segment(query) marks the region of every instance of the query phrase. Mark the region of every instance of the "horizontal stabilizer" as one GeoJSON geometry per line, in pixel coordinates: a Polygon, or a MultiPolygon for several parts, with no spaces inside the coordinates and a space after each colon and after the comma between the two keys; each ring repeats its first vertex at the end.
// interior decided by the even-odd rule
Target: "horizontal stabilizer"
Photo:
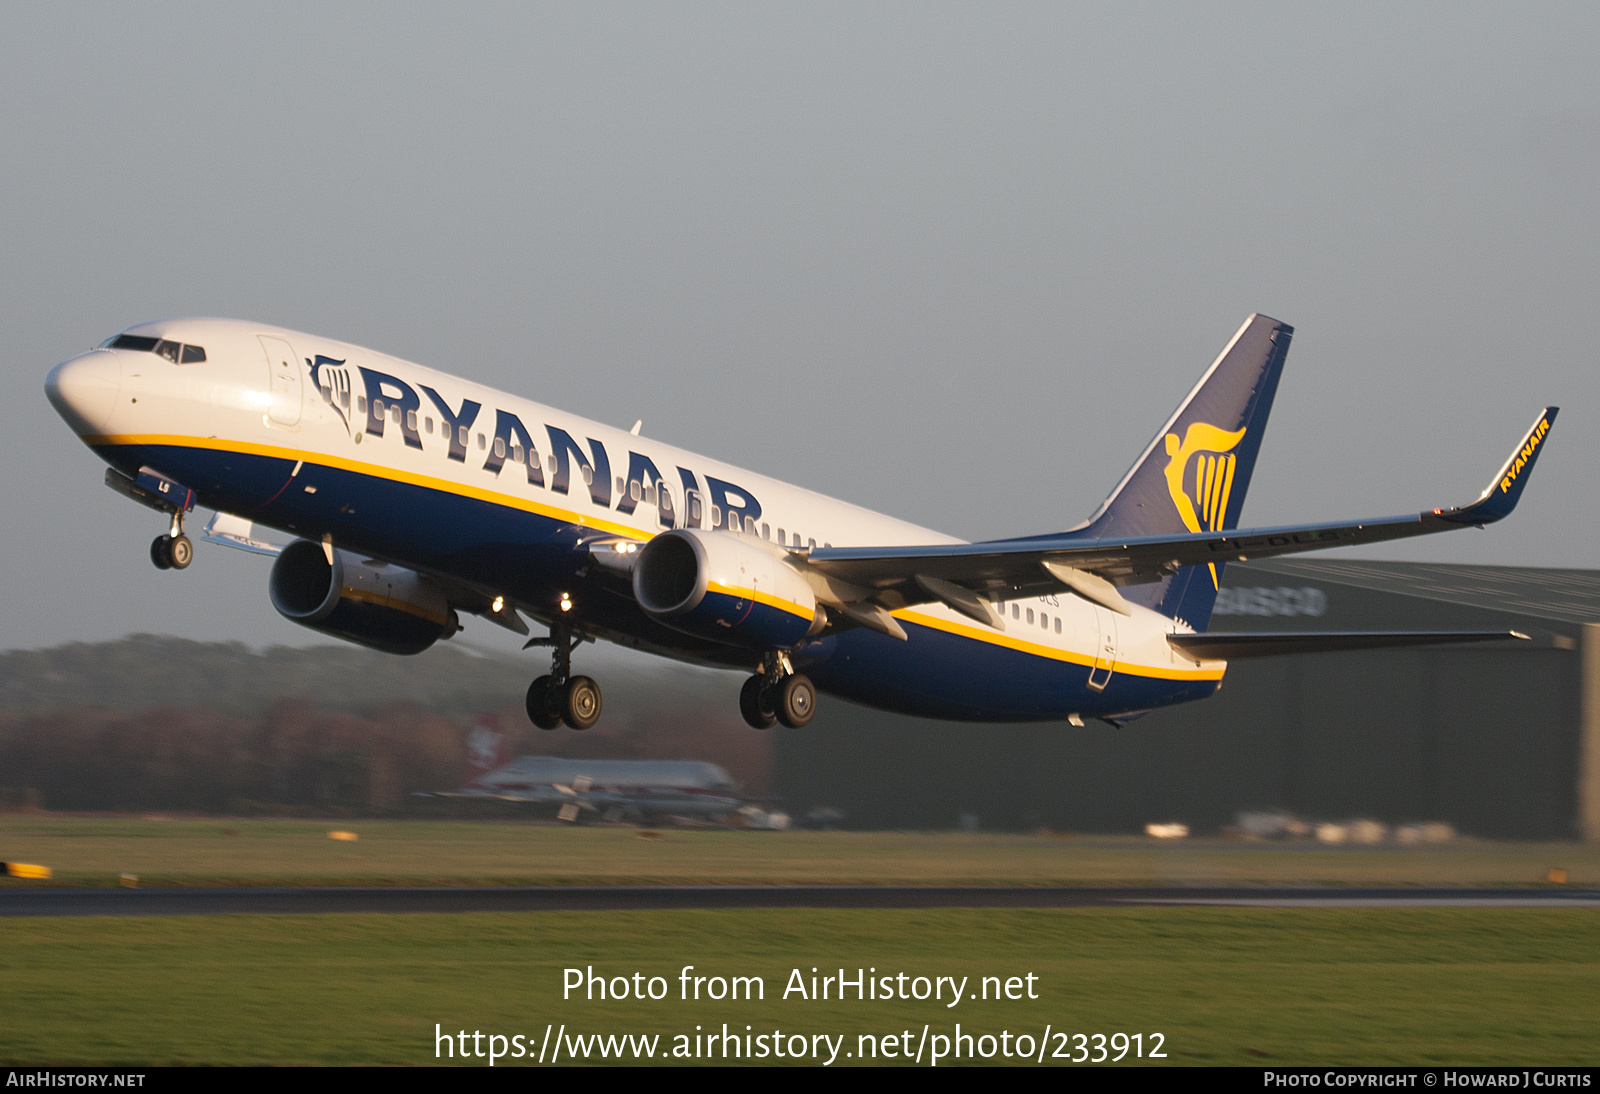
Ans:
{"type": "Polygon", "coordinates": [[[1182,634],[1168,635],[1168,642],[1180,651],[1205,660],[1234,660],[1300,654],[1411,646],[1422,646],[1485,641],[1528,640],[1528,636],[1516,631],[1494,631],[1346,632],[1277,632],[1182,634]]]}

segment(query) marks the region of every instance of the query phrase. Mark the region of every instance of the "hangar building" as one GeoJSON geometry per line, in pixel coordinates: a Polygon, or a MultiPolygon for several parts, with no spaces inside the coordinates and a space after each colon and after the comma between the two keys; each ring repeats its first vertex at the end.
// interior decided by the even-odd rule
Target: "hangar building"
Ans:
{"type": "Polygon", "coordinates": [[[948,828],[964,815],[991,829],[1133,832],[1153,821],[1182,821],[1199,832],[1219,830],[1243,811],[1284,809],[1310,821],[1368,817],[1391,823],[1445,821],[1465,834],[1502,838],[1600,840],[1600,571],[1339,560],[1277,560],[1228,566],[1212,631],[1510,629],[1530,635],[1531,641],[1293,656],[1232,663],[1219,693],[1210,699],[1154,712],[1119,729],[1101,723],[1004,726],[928,722],[830,702],[810,728],[779,731],[776,784],[795,816],[821,806],[840,810],[849,827],[948,828]]]}

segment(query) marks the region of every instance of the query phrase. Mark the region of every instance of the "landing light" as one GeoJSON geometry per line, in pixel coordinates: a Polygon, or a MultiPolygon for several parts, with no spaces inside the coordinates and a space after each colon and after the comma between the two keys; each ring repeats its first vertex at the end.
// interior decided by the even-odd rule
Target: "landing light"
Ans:
{"type": "Polygon", "coordinates": [[[573,605],[568,593],[562,592],[559,605],[561,612],[571,612],[573,605]]]}
{"type": "Polygon", "coordinates": [[[505,605],[505,600],[503,596],[496,596],[492,602],[491,611],[497,614],[501,612],[505,605]]]}

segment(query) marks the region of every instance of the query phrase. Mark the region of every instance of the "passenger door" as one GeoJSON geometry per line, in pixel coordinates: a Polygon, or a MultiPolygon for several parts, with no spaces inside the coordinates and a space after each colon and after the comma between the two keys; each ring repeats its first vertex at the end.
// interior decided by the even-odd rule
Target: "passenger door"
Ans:
{"type": "Polygon", "coordinates": [[[288,430],[297,430],[301,420],[303,391],[302,371],[299,360],[290,344],[280,338],[262,335],[258,337],[264,351],[268,369],[270,402],[266,418],[269,425],[288,430]]]}

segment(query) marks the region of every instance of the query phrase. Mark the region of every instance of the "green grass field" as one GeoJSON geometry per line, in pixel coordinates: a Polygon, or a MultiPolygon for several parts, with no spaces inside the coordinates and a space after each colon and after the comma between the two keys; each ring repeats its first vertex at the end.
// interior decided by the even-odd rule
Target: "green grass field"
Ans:
{"type": "Polygon", "coordinates": [[[1142,838],[899,832],[759,832],[669,829],[649,840],[632,828],[430,821],[338,821],[114,818],[42,814],[0,816],[0,861],[36,862],[52,867],[57,884],[114,885],[120,873],[136,874],[142,885],[637,883],[1086,884],[1273,884],[1520,885],[1542,883],[1553,866],[1567,870],[1570,884],[1600,884],[1600,847],[1589,845],[1460,841],[1428,847],[1329,847],[1313,843],[1161,842],[1142,838]],[[354,843],[327,839],[330,829],[350,829],[361,837],[354,843]]]}
{"type": "MultiPolygon", "coordinates": [[[[1594,912],[1568,909],[1078,909],[1050,910],[823,911],[781,910],[435,915],[218,916],[169,918],[0,919],[0,1060],[22,1063],[434,1063],[434,1029],[519,1035],[536,1050],[548,1026],[575,1034],[658,1034],[657,1062],[704,1029],[840,1036],[838,1063],[855,1063],[861,1035],[956,1033],[1041,1035],[1051,1027],[1046,1061],[1096,1050],[1053,1033],[1164,1035],[1165,1063],[1596,1063],[1593,1028],[1600,988],[1600,936],[1594,912]],[[937,977],[1035,976],[1039,998],[999,1001],[806,1001],[780,998],[793,968],[937,977]],[[593,966],[606,976],[661,975],[672,994],[662,1002],[562,1000],[562,969],[593,966]],[[762,976],[764,1001],[677,1000],[682,965],[706,976],[762,976]]],[[[504,823],[120,818],[48,815],[0,816],[0,858],[51,865],[55,881],[0,880],[0,886],[111,885],[125,872],[153,885],[449,883],[1283,884],[1540,885],[1551,867],[1566,868],[1571,885],[1600,882],[1600,850],[1582,845],[1461,842],[1419,849],[987,834],[668,831],[646,840],[635,829],[504,823]],[[359,833],[355,843],[327,839],[335,827],[359,833]]]]}
{"type": "Polygon", "coordinates": [[[1080,1033],[1161,1033],[1169,1064],[1427,1063],[1594,1064],[1594,1002],[1600,994],[1600,932],[1590,911],[1486,909],[1194,909],[860,912],[792,910],[369,916],[231,916],[155,919],[0,919],[0,1057],[14,1063],[433,1063],[436,1028],[525,1036],[537,1050],[547,1023],[573,1034],[659,1034],[657,1061],[696,1029],[843,1035],[838,1064],[855,1063],[861,1034],[933,1033],[1030,1034],[1037,1041],[1046,1028],[1080,1033]],[[781,999],[791,969],[812,967],[962,978],[1036,976],[1037,1000],[936,1002],[781,999]],[[661,975],[672,992],[663,1002],[562,1000],[562,969],[593,966],[606,975],[661,975]],[[679,1002],[679,969],[687,963],[703,976],[762,976],[764,1001],[679,1002]]]}

